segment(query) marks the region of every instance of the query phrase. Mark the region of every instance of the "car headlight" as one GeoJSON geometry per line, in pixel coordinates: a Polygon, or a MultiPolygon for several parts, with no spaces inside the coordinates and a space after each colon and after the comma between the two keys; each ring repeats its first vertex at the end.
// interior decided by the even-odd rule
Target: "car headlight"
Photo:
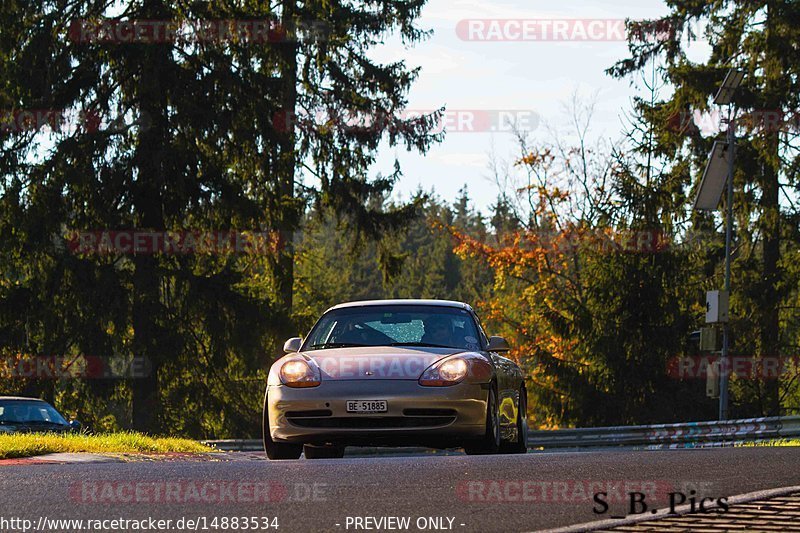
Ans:
{"type": "Polygon", "coordinates": [[[488,381],[492,374],[492,367],[486,359],[476,354],[460,354],[439,360],[428,368],[419,379],[419,383],[424,386],[450,386],[461,382],[466,379],[471,381],[482,382],[488,381]]]}
{"type": "Polygon", "coordinates": [[[285,385],[298,388],[319,386],[321,379],[318,367],[302,358],[292,358],[283,363],[279,372],[281,382],[285,385]]]}
{"type": "Polygon", "coordinates": [[[458,382],[466,376],[468,367],[465,360],[458,358],[446,360],[439,368],[439,374],[444,381],[458,382]]]}

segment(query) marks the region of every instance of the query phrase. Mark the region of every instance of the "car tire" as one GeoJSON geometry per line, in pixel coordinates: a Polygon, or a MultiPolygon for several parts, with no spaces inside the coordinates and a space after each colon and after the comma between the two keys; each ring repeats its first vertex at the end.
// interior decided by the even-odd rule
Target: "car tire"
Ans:
{"type": "Polygon", "coordinates": [[[345,446],[337,445],[316,446],[314,445],[303,445],[303,452],[306,459],[320,459],[341,458],[344,456],[345,446]]]}
{"type": "Polygon", "coordinates": [[[501,447],[501,452],[509,454],[522,454],[527,453],[528,426],[527,421],[527,397],[525,389],[521,388],[519,392],[519,398],[517,408],[518,413],[517,422],[517,438],[515,442],[504,443],[501,447]]]}
{"type": "Polygon", "coordinates": [[[471,455],[482,455],[498,453],[501,441],[500,437],[499,418],[497,395],[495,388],[491,387],[489,391],[487,402],[486,429],[484,435],[480,440],[463,445],[466,454],[471,455]]]}
{"type": "Polygon", "coordinates": [[[268,405],[267,395],[265,394],[263,413],[262,432],[265,452],[269,460],[286,460],[299,459],[303,449],[302,444],[282,443],[274,442],[271,437],[269,424],[268,405]]]}

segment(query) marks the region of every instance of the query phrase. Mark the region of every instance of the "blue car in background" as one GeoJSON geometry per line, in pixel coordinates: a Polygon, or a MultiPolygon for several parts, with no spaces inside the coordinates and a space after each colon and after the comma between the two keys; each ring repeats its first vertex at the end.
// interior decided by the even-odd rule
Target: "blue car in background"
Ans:
{"type": "Polygon", "coordinates": [[[81,422],[73,421],[69,422],[52,406],[44,400],[33,398],[0,396],[0,433],[58,432],[77,431],[81,429],[81,422]]]}

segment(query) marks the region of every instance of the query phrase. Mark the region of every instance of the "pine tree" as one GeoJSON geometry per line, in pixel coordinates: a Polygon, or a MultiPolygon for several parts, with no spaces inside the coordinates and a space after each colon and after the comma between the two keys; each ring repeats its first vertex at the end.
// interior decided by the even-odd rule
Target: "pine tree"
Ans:
{"type": "MultiPolygon", "coordinates": [[[[698,178],[713,139],[705,138],[697,128],[675,128],[675,116],[690,116],[694,110],[711,111],[711,100],[729,67],[741,69],[746,74],[743,85],[734,98],[741,117],[751,119],[739,121],[735,205],[738,226],[737,257],[734,263],[733,316],[746,317],[753,307],[756,311],[751,323],[734,324],[735,351],[763,356],[775,356],[790,347],[788,331],[781,331],[780,324],[792,318],[781,314],[782,304],[798,280],[787,278],[787,263],[781,256],[797,249],[796,230],[797,211],[790,200],[798,188],[796,134],[788,124],[771,125],[758,119],[772,113],[782,117],[792,116],[798,107],[798,42],[800,38],[800,7],[793,1],[770,0],[753,2],[676,1],[670,3],[670,14],[660,20],[631,24],[630,57],[618,63],[608,71],[616,77],[628,76],[648,65],[651,60],[663,61],[662,78],[675,88],[674,94],[654,107],[649,117],[657,133],[657,151],[673,154],[675,168],[692,168],[693,177],[698,178]],[[712,48],[708,60],[698,63],[689,60],[685,51],[691,42],[701,37],[698,27],[712,48]],[[671,29],[653,38],[642,39],[653,27],[671,29]],[[757,266],[746,261],[754,252],[760,256],[757,266]],[[789,201],[780,200],[782,193],[789,201]]],[[[781,399],[774,380],[756,391],[762,414],[779,414],[781,399]]],[[[707,226],[709,222],[698,218],[697,223],[707,226]]]]}
{"type": "MultiPolygon", "coordinates": [[[[90,387],[133,407],[130,416],[120,415],[120,425],[157,433],[169,422],[197,434],[203,424],[212,431],[248,431],[258,407],[258,377],[243,394],[231,381],[238,375],[251,376],[270,361],[263,352],[296,327],[292,323],[293,237],[309,202],[349,222],[361,236],[376,239],[414,216],[416,204],[376,212],[373,201],[391,191],[400,170],[372,179],[366,172],[382,139],[424,152],[437,138],[427,133],[435,117],[402,119],[405,95],[418,74],[401,62],[382,66],[368,59],[369,50],[394,30],[410,45],[426,35],[413,25],[424,1],[394,2],[355,6],[342,2],[219,4],[149,0],[115,3],[112,16],[128,21],[169,21],[186,29],[198,21],[274,20],[275,34],[266,42],[243,38],[190,41],[168,39],[128,43],[76,38],[69,28],[106,20],[111,16],[107,3],[88,1],[2,4],[0,19],[9,29],[0,40],[0,110],[55,109],[95,118],[65,131],[4,131],[0,163],[2,271],[7,273],[0,290],[0,330],[10,346],[39,353],[123,354],[150,359],[152,371],[145,379],[131,380],[128,388],[92,383],[90,387]],[[64,231],[100,228],[158,230],[249,230],[280,234],[279,253],[260,256],[79,256],[64,249],[64,231]],[[354,128],[336,118],[332,124],[310,125],[300,119],[302,110],[338,117],[352,112],[378,118],[367,128],[354,128]],[[298,184],[302,169],[310,169],[316,184],[298,184]],[[228,417],[207,416],[224,410],[228,417]]],[[[60,391],[76,399],[83,384],[75,383],[60,391]]]]}

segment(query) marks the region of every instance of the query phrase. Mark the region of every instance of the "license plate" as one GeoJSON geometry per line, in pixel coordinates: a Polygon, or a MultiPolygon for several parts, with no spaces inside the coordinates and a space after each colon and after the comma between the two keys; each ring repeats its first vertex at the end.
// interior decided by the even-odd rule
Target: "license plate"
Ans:
{"type": "Polygon", "coordinates": [[[378,413],[387,412],[388,408],[388,403],[384,400],[355,400],[346,402],[346,411],[352,413],[378,413]]]}

